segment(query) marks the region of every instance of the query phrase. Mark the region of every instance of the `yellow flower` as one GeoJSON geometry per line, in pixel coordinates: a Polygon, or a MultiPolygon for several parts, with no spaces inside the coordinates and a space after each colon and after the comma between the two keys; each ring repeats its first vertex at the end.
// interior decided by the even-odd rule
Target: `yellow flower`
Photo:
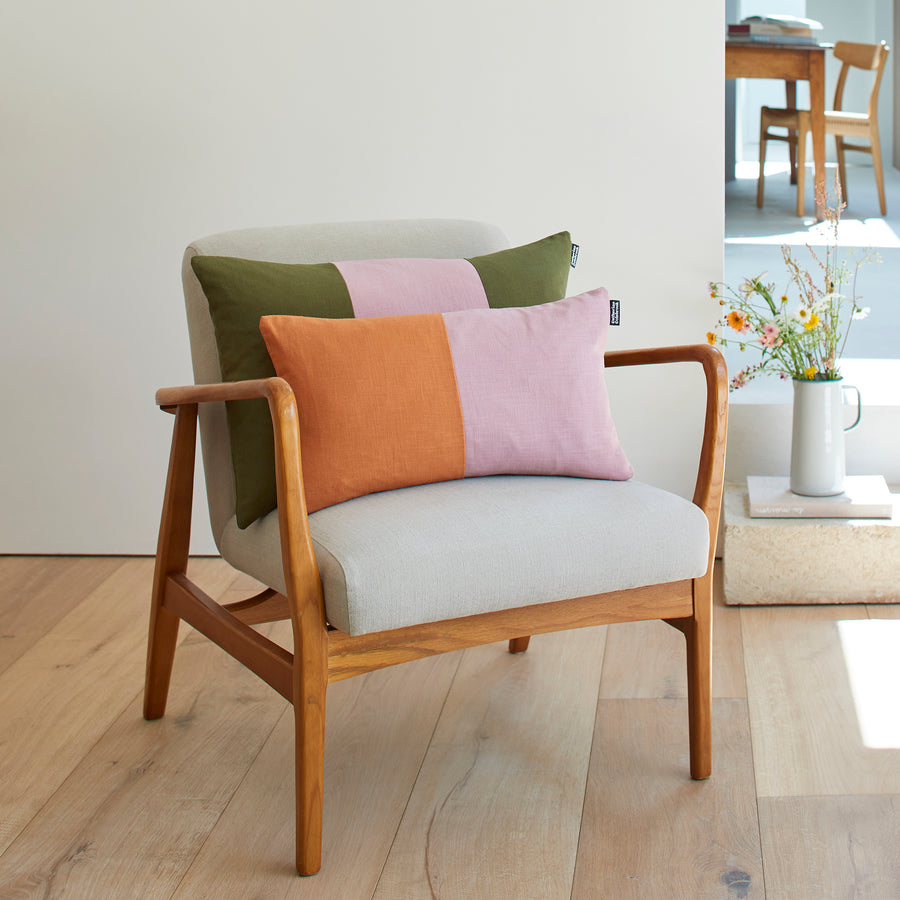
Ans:
{"type": "Polygon", "coordinates": [[[788,301],[788,297],[785,293],[785,295],[782,295],[781,300],[782,303],[787,303],[788,301]]]}
{"type": "Polygon", "coordinates": [[[707,332],[707,340],[710,345],[715,345],[717,338],[716,334],[712,332],[707,332]]]}
{"type": "Polygon", "coordinates": [[[811,330],[817,326],[821,321],[816,313],[812,313],[808,321],[804,323],[804,326],[807,331],[811,330]]]}
{"type": "Polygon", "coordinates": [[[809,380],[813,380],[817,373],[817,369],[811,366],[804,370],[804,374],[805,378],[809,380]]]}

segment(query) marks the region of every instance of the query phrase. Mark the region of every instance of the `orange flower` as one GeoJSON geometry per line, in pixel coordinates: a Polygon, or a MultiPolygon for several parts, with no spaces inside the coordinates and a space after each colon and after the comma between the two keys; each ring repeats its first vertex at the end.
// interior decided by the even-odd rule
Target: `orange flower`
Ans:
{"type": "Polygon", "coordinates": [[[738,332],[744,332],[748,331],[750,326],[747,315],[734,309],[725,316],[728,325],[734,330],[738,332]]]}
{"type": "Polygon", "coordinates": [[[715,345],[717,338],[716,334],[712,332],[707,332],[707,340],[710,345],[715,345]]]}

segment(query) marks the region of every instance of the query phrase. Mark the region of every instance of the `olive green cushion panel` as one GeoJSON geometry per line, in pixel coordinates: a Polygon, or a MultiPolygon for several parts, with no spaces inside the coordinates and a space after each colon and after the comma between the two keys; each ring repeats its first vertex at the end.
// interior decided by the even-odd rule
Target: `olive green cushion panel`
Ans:
{"type": "Polygon", "coordinates": [[[489,304],[493,308],[532,306],[566,297],[572,247],[571,238],[569,232],[562,232],[531,244],[468,259],[478,273],[484,287],[489,304]]]}

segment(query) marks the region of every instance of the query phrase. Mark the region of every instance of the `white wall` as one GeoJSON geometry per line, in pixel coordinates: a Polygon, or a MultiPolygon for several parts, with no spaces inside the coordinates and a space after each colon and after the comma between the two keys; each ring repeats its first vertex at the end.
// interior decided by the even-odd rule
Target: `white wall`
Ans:
{"type": "MultiPolygon", "coordinates": [[[[460,216],[496,221],[518,244],[567,227],[583,249],[570,284],[575,291],[604,284],[623,300],[623,326],[613,334],[613,347],[700,341],[715,316],[704,291],[707,280],[721,277],[723,224],[721,140],[697,141],[695,124],[681,112],[686,100],[716,116],[722,107],[724,15],[720,3],[706,0],[688,17],[648,15],[643,5],[590,0],[560,4],[522,0],[462,0],[440,6],[420,0],[384,0],[380,3],[205,0],[136,4],[96,0],[7,5],[0,42],[3,84],[2,239],[2,527],[0,553],[148,553],[154,550],[171,421],[152,404],[156,387],[191,380],[178,270],[184,245],[195,236],[250,225],[379,217],[460,216]]],[[[684,436],[683,417],[698,418],[683,395],[695,379],[679,372],[662,395],[643,376],[630,386],[613,372],[614,411],[639,476],[687,492],[693,480],[693,440],[684,436]],[[664,444],[640,441],[636,424],[647,411],[666,420],[674,436],[664,444]]],[[[213,549],[202,514],[194,551],[213,549]]],[[[722,135],[722,122],[711,122],[710,135],[722,135]]]]}

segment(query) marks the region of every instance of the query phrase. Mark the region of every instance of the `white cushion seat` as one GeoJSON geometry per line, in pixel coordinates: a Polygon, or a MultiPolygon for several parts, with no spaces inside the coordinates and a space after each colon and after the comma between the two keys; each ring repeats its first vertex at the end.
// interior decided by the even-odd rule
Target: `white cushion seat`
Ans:
{"type": "MultiPolygon", "coordinates": [[[[491,476],[430,484],[367,495],[317,511],[308,518],[320,572],[328,621],[338,629],[356,635],[569,598],[701,577],[708,566],[709,524],[701,509],[678,495],[638,482],[539,476],[491,476]]],[[[264,550],[277,544],[277,513],[273,513],[239,533],[233,521],[226,529],[222,555],[234,566],[283,591],[281,561],[264,550]]]]}

